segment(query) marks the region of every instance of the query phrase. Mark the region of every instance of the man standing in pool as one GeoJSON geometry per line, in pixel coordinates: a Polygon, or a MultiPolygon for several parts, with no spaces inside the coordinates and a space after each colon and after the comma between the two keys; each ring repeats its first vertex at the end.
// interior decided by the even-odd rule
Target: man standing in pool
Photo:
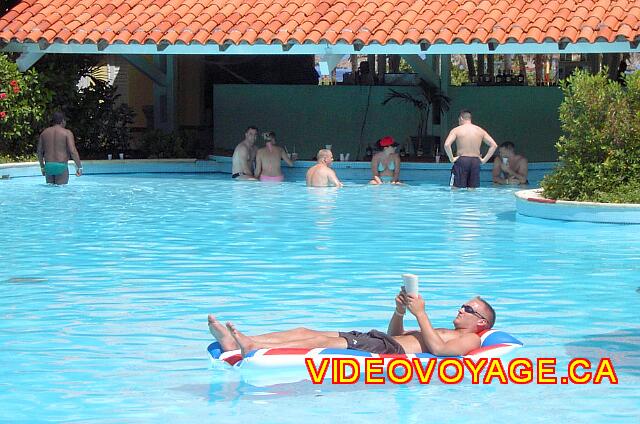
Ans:
{"type": "Polygon", "coordinates": [[[343,185],[338,178],[334,170],[330,167],[333,161],[333,156],[331,150],[325,149],[320,149],[317,154],[317,164],[308,169],[306,176],[306,185],[312,187],[324,187],[332,185],[338,187],[342,187],[343,185]]]}
{"type": "Polygon", "coordinates": [[[232,158],[232,178],[240,180],[254,180],[253,168],[253,164],[256,154],[255,142],[258,134],[258,130],[255,126],[250,126],[245,131],[244,139],[236,146],[232,158]]]}
{"type": "Polygon", "coordinates": [[[453,165],[450,182],[450,186],[457,188],[477,188],[480,184],[480,165],[486,163],[493,155],[497,147],[496,143],[490,135],[482,128],[473,124],[472,119],[471,112],[467,110],[461,110],[459,117],[459,126],[451,130],[444,144],[444,149],[450,161],[453,165]],[[480,148],[483,142],[490,147],[484,157],[481,156],[480,148]],[[453,156],[452,151],[452,146],[455,141],[457,149],[457,156],[453,156]]]}
{"type": "Polygon", "coordinates": [[[69,130],[65,128],[66,124],[66,120],[64,114],[60,111],[55,111],[52,116],[52,125],[44,130],[40,133],[37,149],[37,154],[41,169],[42,175],[46,177],[46,182],[50,184],[62,185],[67,184],[69,179],[68,163],[69,157],[73,158],[76,168],[76,176],[82,176],[82,164],[77,150],[75,144],[73,133],[69,130]]]}
{"type": "Polygon", "coordinates": [[[258,149],[256,156],[256,161],[255,176],[259,178],[260,181],[267,182],[280,182],[284,180],[281,168],[281,160],[284,160],[289,166],[293,166],[293,162],[282,147],[276,145],[276,134],[273,132],[264,133],[265,143],[265,147],[258,149]]]}
{"type": "Polygon", "coordinates": [[[241,348],[243,356],[253,350],[263,348],[323,348],[354,349],[373,353],[396,354],[405,354],[427,352],[440,356],[457,356],[466,354],[482,345],[478,333],[492,327],[495,322],[495,311],[487,302],[479,297],[475,297],[459,308],[453,323],[455,329],[433,328],[426,312],[424,299],[418,294],[408,294],[402,291],[396,297],[396,308],[392,316],[386,333],[375,330],[364,333],[356,331],[347,332],[325,331],[318,331],[305,328],[297,328],[290,330],[254,336],[244,335],[230,323],[225,326],[212,315],[208,316],[209,329],[225,351],[241,348]],[[407,309],[416,317],[421,330],[404,331],[403,319],[407,309]]]}

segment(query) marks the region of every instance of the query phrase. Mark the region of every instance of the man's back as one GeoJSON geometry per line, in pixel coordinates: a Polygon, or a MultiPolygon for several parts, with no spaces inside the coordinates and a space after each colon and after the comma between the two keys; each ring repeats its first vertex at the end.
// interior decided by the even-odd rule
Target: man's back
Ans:
{"type": "Polygon", "coordinates": [[[67,162],[70,157],[70,153],[68,146],[70,134],[70,131],[60,126],[55,126],[49,127],[42,131],[40,136],[43,148],[44,158],[46,162],[67,162]]]}
{"type": "Polygon", "coordinates": [[[281,166],[281,162],[284,150],[278,146],[273,146],[269,147],[264,147],[259,149],[256,156],[256,170],[261,169],[260,175],[269,176],[273,177],[282,175],[281,166]]]}
{"type": "Polygon", "coordinates": [[[480,127],[471,123],[467,123],[453,129],[456,139],[457,156],[481,157],[480,150],[481,146],[486,135],[486,131],[480,127]]]}

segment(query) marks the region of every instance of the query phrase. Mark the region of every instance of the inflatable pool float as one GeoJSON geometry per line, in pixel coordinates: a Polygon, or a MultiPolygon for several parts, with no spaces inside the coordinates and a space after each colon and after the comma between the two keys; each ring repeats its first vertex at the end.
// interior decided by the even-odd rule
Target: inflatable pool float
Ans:
{"type": "MultiPolygon", "coordinates": [[[[243,379],[247,380],[265,376],[265,372],[271,373],[276,381],[275,374],[289,371],[291,375],[287,380],[294,381],[309,379],[309,375],[305,363],[305,358],[312,358],[316,364],[326,358],[352,358],[362,363],[368,358],[383,358],[386,364],[393,359],[400,358],[412,361],[415,357],[423,363],[433,358],[444,359],[448,357],[441,357],[428,353],[406,354],[378,354],[350,349],[318,348],[309,349],[305,348],[272,348],[255,350],[250,352],[243,358],[239,350],[223,352],[218,342],[214,342],[207,347],[214,366],[225,365],[241,371],[243,379]]],[[[468,358],[474,361],[484,358],[497,358],[505,355],[518,348],[524,344],[506,332],[492,329],[479,333],[481,340],[481,346],[458,358],[468,358]]],[[[331,377],[331,372],[326,372],[325,378],[331,377]]]]}

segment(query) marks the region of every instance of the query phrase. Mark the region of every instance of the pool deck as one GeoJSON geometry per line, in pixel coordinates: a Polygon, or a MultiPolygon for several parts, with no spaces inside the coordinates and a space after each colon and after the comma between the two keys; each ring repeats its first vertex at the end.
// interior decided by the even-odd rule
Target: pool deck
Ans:
{"type": "Polygon", "coordinates": [[[515,193],[517,212],[523,215],[532,217],[555,220],[601,223],[634,224],[640,224],[640,204],[623,204],[571,201],[548,199],[543,196],[541,188],[531,190],[522,190],[515,193]]]}
{"type": "MultiPolygon", "coordinates": [[[[211,155],[207,160],[187,159],[143,159],[83,160],[83,174],[88,175],[113,174],[154,173],[189,173],[193,174],[212,173],[231,174],[231,157],[211,155]]],[[[405,181],[428,182],[443,184],[448,184],[451,166],[449,162],[439,163],[402,162],[401,180],[405,181]]],[[[331,165],[336,171],[340,179],[347,180],[367,181],[371,178],[370,161],[336,161],[331,165]]],[[[42,177],[38,162],[0,164],[0,176],[4,179],[27,177],[42,177]]],[[[307,169],[316,163],[315,161],[299,160],[291,167],[284,165],[282,169],[286,179],[293,180],[303,180],[307,169]]],[[[529,163],[529,180],[534,183],[538,181],[556,165],[551,162],[529,163]]],[[[483,185],[491,184],[492,163],[481,166],[481,181],[483,185]]],[[[70,172],[74,171],[73,162],[69,161],[70,172]]]]}

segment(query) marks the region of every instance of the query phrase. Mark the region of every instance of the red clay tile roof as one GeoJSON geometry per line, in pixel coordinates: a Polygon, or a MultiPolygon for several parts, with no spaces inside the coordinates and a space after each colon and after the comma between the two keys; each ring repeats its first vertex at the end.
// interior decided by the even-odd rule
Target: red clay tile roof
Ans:
{"type": "Polygon", "coordinates": [[[346,44],[461,43],[558,42],[635,41],[640,38],[640,0],[627,1],[585,0],[333,0],[200,0],[23,0],[0,18],[0,41],[63,43],[186,44],[299,44],[312,43],[346,44]]]}

